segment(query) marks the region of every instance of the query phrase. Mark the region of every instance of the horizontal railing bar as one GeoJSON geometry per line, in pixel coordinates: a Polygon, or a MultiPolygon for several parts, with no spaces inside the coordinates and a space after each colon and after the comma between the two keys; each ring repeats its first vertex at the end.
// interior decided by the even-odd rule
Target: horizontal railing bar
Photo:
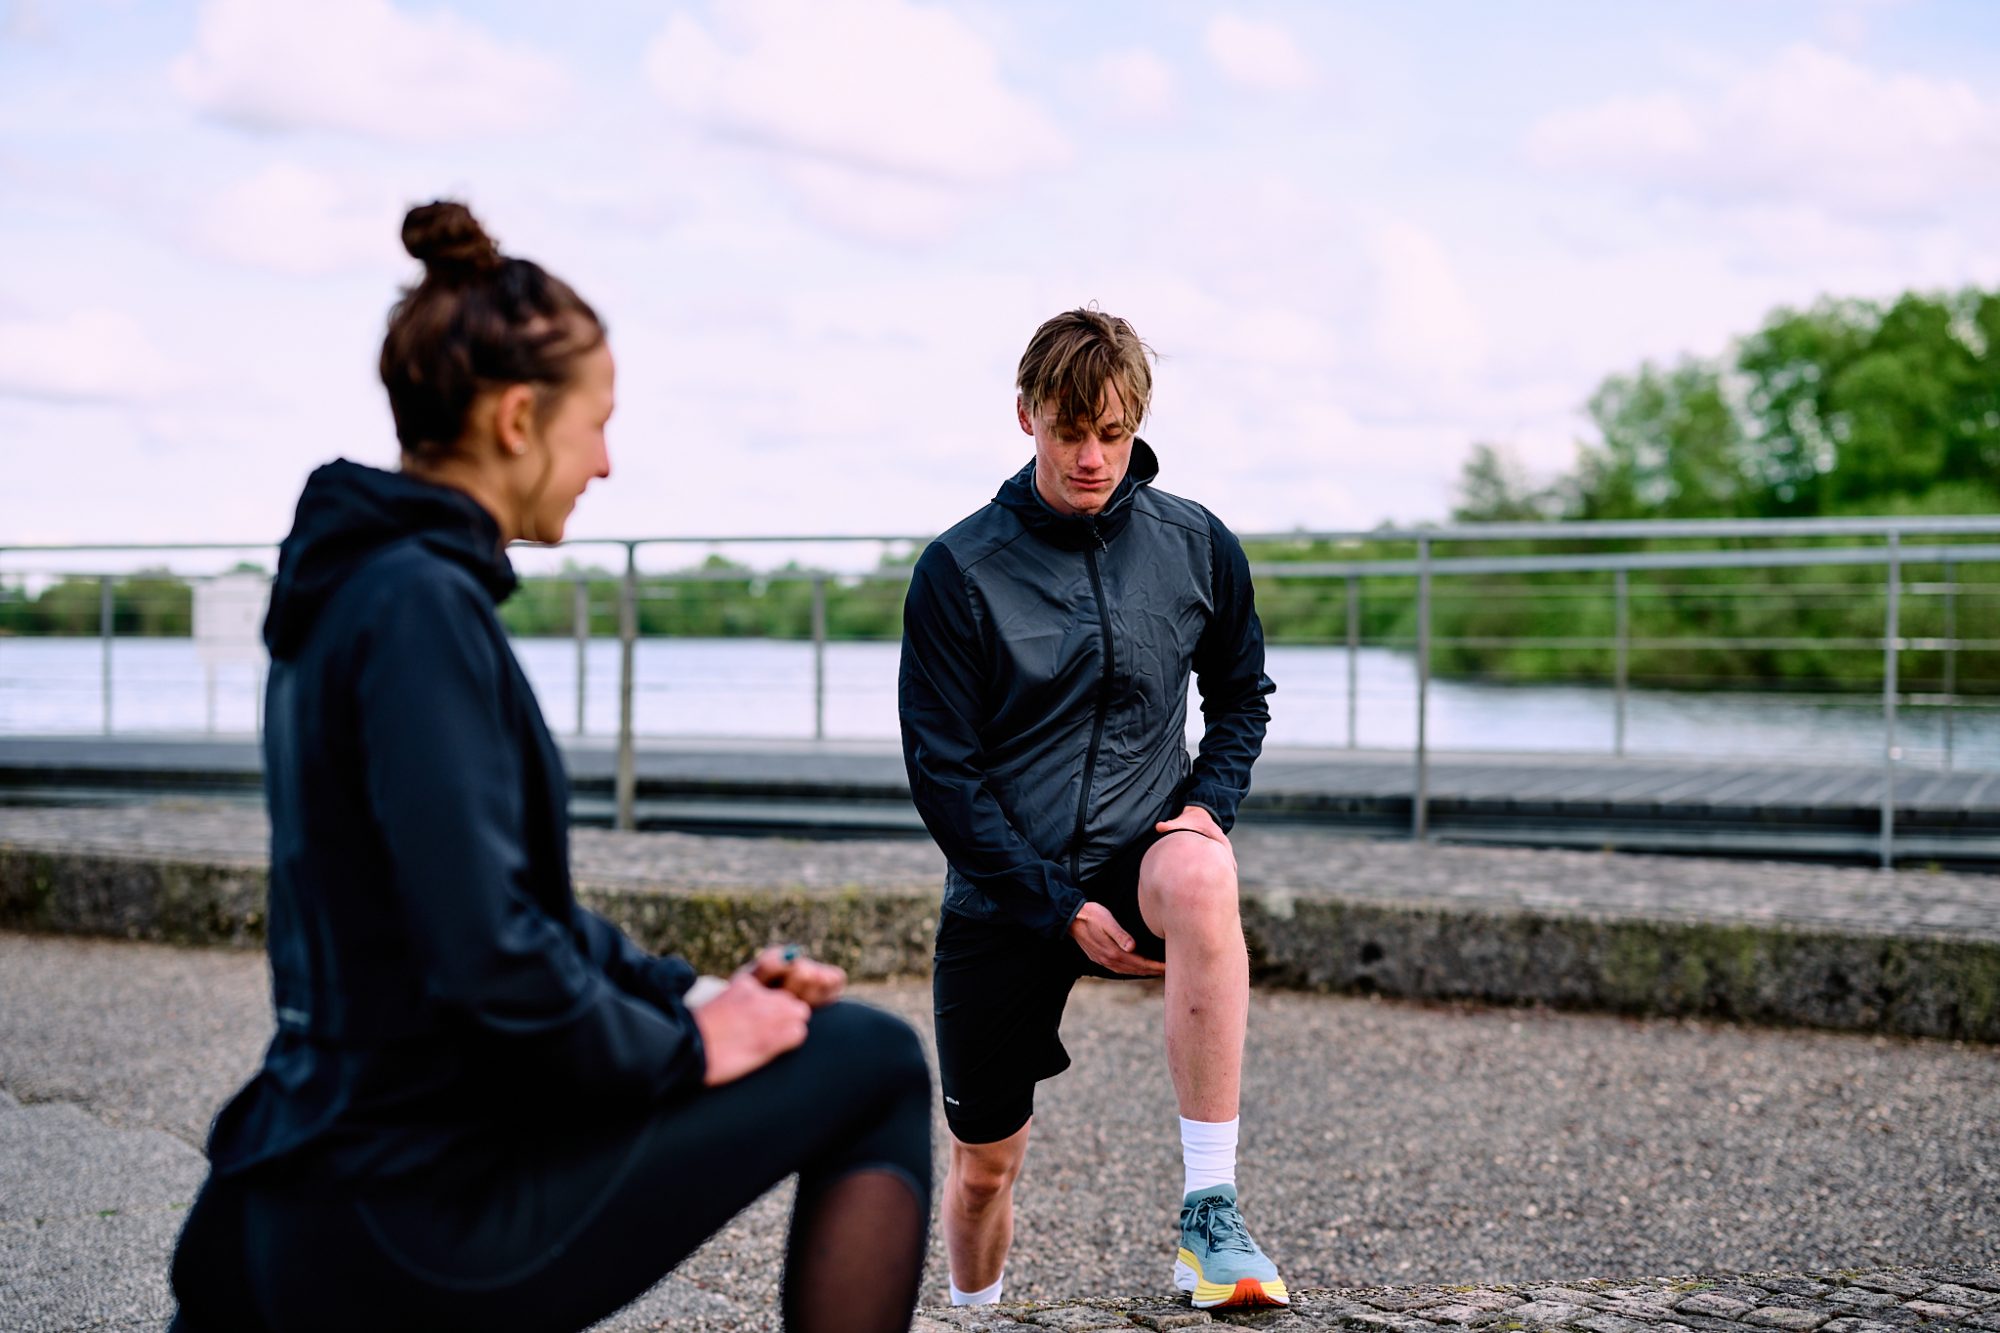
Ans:
{"type": "MultiPolygon", "coordinates": [[[[1744,648],[1775,650],[1812,647],[1846,651],[1880,651],[1885,645],[1880,637],[1793,637],[1763,636],[1742,638],[1692,636],[1673,638],[1632,638],[1627,641],[1632,650],[1690,648],[1709,650],[1744,648]]],[[[1486,636],[1433,636],[1432,643],[1469,647],[1500,648],[1512,646],[1566,648],[1615,648],[1618,639],[1610,636],[1538,637],[1486,636]]],[[[1984,639],[1947,640],[1930,638],[1900,637],[1897,641],[1899,651],[1943,651],[1954,646],[1961,650],[1986,651],[2000,649],[2000,640],[1984,639]]]]}
{"type": "MultiPolygon", "coordinates": [[[[1956,516],[1862,516],[1837,518],[1650,520],[1583,520],[1442,525],[1431,527],[1308,530],[1238,533],[1244,543],[1379,542],[1438,541],[1453,542],[1553,540],[1779,538],[1806,536],[1917,535],[2000,535],[2000,515],[1956,516]]],[[[932,536],[863,534],[817,535],[790,534],[745,536],[703,535],[580,539],[563,545],[701,545],[839,542],[928,543],[932,536]]]]}
{"type": "Polygon", "coordinates": [[[2000,535],[2000,515],[1962,515],[1954,516],[1860,517],[1743,520],[1729,519],[1679,520],[1583,520],[1444,525],[1433,527],[1239,534],[1243,542],[1398,541],[1466,542],[1522,540],[1780,538],[1808,536],[1917,535],[2000,535]]]}
{"type": "MultiPolygon", "coordinates": [[[[1789,519],[1587,520],[1462,524],[1400,528],[1303,530],[1239,533],[1245,543],[1294,544],[1324,542],[1380,543],[1425,540],[1440,542],[1612,540],[1775,539],[1822,536],[2000,535],[2000,515],[1954,515],[1950,516],[1870,516],[1789,519]]],[[[837,544],[920,544],[934,539],[926,534],[703,534],[579,538],[553,546],[530,545],[549,550],[594,546],[837,544]]],[[[16,553],[273,550],[277,541],[256,542],[168,542],[0,543],[0,555],[16,553]]]]}
{"type": "Polygon", "coordinates": [[[241,543],[237,542],[210,543],[190,542],[40,544],[0,544],[0,554],[47,554],[69,552],[134,553],[164,551],[207,552],[253,551],[272,552],[279,549],[279,541],[241,543]]]}
{"type": "MultiPolygon", "coordinates": [[[[1598,553],[1572,556],[1458,557],[1431,560],[1428,567],[1434,576],[1596,570],[1714,569],[1881,565],[1890,559],[1888,548],[1847,548],[1785,550],[1598,553]]],[[[1388,561],[1261,563],[1250,565],[1253,577],[1283,578],[1412,577],[1423,567],[1415,560],[1388,561]]],[[[1938,562],[1946,558],[2000,562],[2000,544],[1958,547],[1903,547],[1899,557],[1904,564],[1938,562]],[[1947,557],[1939,553],[1953,550],[1967,554],[1947,557]]]]}

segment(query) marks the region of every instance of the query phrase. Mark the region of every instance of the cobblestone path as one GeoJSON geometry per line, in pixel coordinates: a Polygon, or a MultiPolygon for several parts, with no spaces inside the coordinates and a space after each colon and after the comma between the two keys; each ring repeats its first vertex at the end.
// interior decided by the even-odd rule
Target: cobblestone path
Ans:
{"type": "Polygon", "coordinates": [[[1286,1333],[1352,1329],[1394,1333],[1517,1333],[1535,1330],[1572,1330],[1578,1333],[1751,1333],[1760,1329],[1792,1333],[1895,1333],[1907,1329],[2000,1329],[2000,1264],[1693,1278],[1517,1285],[1350,1289],[1295,1292],[1288,1310],[1212,1315],[1172,1300],[1079,1302],[926,1310],[916,1324],[917,1333],[1031,1333],[1035,1331],[1164,1330],[1223,1322],[1286,1333]]]}

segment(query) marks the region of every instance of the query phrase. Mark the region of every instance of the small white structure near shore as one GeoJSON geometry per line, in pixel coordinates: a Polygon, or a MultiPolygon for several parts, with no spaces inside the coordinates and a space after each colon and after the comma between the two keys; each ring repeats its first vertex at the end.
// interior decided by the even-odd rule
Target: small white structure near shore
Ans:
{"type": "Polygon", "coordinates": [[[222,667],[248,665],[254,669],[257,724],[261,732],[263,679],[268,660],[260,632],[270,596],[270,578],[264,574],[246,572],[225,574],[196,582],[193,587],[192,631],[205,674],[207,698],[207,731],[214,733],[217,719],[216,695],[218,670],[222,667]]]}

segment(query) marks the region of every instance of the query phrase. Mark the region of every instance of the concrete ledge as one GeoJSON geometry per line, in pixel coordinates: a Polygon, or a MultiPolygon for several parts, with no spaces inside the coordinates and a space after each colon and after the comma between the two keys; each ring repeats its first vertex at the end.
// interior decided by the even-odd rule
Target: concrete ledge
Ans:
{"type": "Polygon", "coordinates": [[[1245,895],[1244,914],[1256,976],[1270,985],[1423,999],[1523,1003],[1648,1015],[1690,1016],[1917,1036],[2000,1041],[2000,942],[1982,938],[1814,929],[1772,922],[1719,922],[1596,913],[1477,908],[1462,904],[1397,904],[1266,893],[1245,895]]]}
{"type": "Polygon", "coordinates": [[[263,940],[268,888],[267,866],[259,862],[63,851],[0,843],[0,927],[53,933],[90,935],[178,944],[260,947],[263,940]]]}
{"type": "MultiPolygon", "coordinates": [[[[1901,933],[1554,909],[1372,900],[1246,888],[1243,910],[1255,976],[1262,984],[1300,989],[1696,1017],[2000,1043],[2000,939],[1910,931],[1901,933]]],[[[727,971],[756,947],[774,940],[798,941],[863,980],[927,974],[938,910],[934,889],[763,885],[685,888],[668,883],[582,883],[578,895],[650,949],[679,951],[703,970],[727,971]]],[[[64,851],[0,843],[0,928],[202,945],[256,946],[264,927],[266,870],[252,860],[64,851]]]]}
{"type": "Polygon", "coordinates": [[[1296,1291],[1288,1309],[1214,1315],[1168,1297],[1015,1304],[972,1308],[934,1307],[919,1311],[916,1333],[1030,1333],[1036,1329],[1080,1333],[1174,1329],[1226,1322],[1294,1333],[1354,1329],[1385,1333],[1531,1333],[1535,1330],[1572,1330],[1579,1333],[1711,1333],[1788,1330],[1794,1333],[1891,1333],[1900,1329],[2000,1330],[2000,1265],[1962,1265],[1562,1283],[1296,1291]]]}

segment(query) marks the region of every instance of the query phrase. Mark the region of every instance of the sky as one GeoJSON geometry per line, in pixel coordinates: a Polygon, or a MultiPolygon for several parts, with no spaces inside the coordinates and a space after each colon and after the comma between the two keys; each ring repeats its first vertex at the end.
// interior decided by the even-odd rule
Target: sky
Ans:
{"type": "Polygon", "coordinates": [[[1492,441],[1544,478],[1566,467],[1591,431],[1582,406],[1603,377],[1686,355],[1716,356],[1778,306],[2000,282],[2000,6],[1985,0],[1428,0],[1425,4],[852,0],[597,0],[566,6],[512,0],[0,0],[0,542],[266,541],[281,536],[306,473],[337,455],[393,467],[395,440],[375,369],[387,307],[417,271],[397,240],[403,210],[437,196],[465,199],[503,245],[565,277],[606,316],[619,371],[611,475],[580,502],[571,536],[937,532],[979,506],[1032,451],[1013,420],[1013,368],[1040,320],[1086,302],[1129,319],[1160,355],[1147,438],[1161,458],[1160,488],[1200,500],[1240,532],[1351,528],[1444,518],[1469,446],[1492,441]]]}

